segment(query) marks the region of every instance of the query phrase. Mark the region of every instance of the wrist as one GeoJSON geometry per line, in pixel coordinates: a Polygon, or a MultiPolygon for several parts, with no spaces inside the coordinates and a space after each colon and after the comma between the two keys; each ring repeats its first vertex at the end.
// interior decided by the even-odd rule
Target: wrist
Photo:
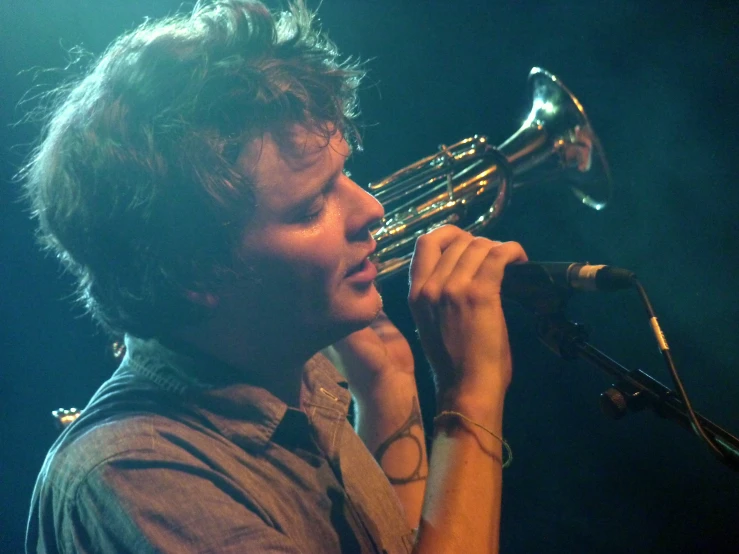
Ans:
{"type": "Polygon", "coordinates": [[[359,406],[374,404],[383,404],[418,396],[415,375],[411,373],[397,372],[398,373],[371,374],[357,383],[356,379],[349,382],[350,392],[359,406]]]}
{"type": "Polygon", "coordinates": [[[505,387],[497,390],[492,390],[482,395],[476,391],[467,393],[456,390],[437,393],[437,414],[444,412],[458,412],[474,420],[489,426],[497,432],[501,432],[503,418],[505,394],[505,387]]]}

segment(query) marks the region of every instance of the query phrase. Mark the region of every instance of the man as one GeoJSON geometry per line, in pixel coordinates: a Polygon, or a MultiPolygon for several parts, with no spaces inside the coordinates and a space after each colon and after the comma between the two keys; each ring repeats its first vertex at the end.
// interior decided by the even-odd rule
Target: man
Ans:
{"type": "Polygon", "coordinates": [[[302,3],[276,19],[260,3],[235,0],[197,5],[192,15],[150,23],[116,40],[86,77],[69,87],[51,116],[43,139],[24,174],[39,223],[41,237],[79,278],[80,296],[103,326],[126,336],[127,354],[120,367],[50,450],[34,491],[27,538],[28,552],[496,552],[500,514],[503,402],[512,368],[499,291],[504,265],[526,259],[520,245],[475,238],[454,227],[442,227],[418,239],[411,270],[410,304],[426,354],[434,369],[438,412],[431,457],[427,465],[411,352],[406,341],[383,315],[370,258],[375,246],[370,231],[383,216],[382,207],[343,171],[357,136],[352,122],[360,67],[339,63],[334,46],[318,33],[302,3]],[[348,384],[357,406],[356,433],[347,422],[348,384]],[[340,375],[323,354],[340,365],[340,375]]]}

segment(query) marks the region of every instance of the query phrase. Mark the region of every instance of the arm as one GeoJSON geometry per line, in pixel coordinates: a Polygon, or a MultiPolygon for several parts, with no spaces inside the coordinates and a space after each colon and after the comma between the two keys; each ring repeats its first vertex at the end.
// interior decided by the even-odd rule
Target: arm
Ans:
{"type": "MultiPolygon", "coordinates": [[[[409,301],[424,349],[435,375],[438,411],[457,411],[502,437],[503,402],[511,377],[511,361],[507,332],[500,301],[500,284],[506,264],[526,260],[525,253],[517,243],[503,244],[472,236],[454,227],[442,227],[420,238],[417,244],[411,269],[411,286],[409,301]]],[[[500,441],[487,432],[453,415],[440,421],[435,430],[427,489],[416,547],[416,552],[498,552],[502,479],[502,450],[500,441]]]]}
{"type": "Polygon", "coordinates": [[[326,353],[348,379],[357,406],[356,427],[357,433],[375,457],[387,476],[403,506],[409,527],[418,529],[428,471],[424,433],[415,378],[413,357],[407,340],[382,312],[369,327],[353,334],[333,346],[326,353]]]}

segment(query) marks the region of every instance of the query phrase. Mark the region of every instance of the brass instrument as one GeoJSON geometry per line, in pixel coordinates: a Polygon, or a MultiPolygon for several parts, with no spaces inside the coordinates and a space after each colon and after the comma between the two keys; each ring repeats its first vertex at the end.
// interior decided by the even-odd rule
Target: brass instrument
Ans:
{"type": "Polygon", "coordinates": [[[449,146],[442,145],[438,152],[400,170],[382,180],[369,184],[369,189],[384,206],[386,214],[379,228],[372,231],[378,244],[375,260],[380,278],[398,272],[409,264],[416,239],[421,235],[443,224],[455,224],[477,235],[497,220],[505,210],[513,191],[546,182],[559,181],[564,182],[583,204],[597,210],[602,209],[611,198],[611,176],[605,155],[580,102],[557,77],[537,66],[530,71],[528,79],[532,97],[532,108],[522,126],[509,138],[497,147],[490,145],[487,137],[476,135],[449,146]]]}

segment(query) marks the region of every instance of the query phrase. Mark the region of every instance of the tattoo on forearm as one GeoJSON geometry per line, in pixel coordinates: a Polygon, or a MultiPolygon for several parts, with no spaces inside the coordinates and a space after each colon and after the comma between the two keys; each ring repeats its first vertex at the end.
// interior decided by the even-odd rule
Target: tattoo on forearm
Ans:
{"type": "Polygon", "coordinates": [[[391,484],[395,485],[408,483],[425,480],[427,477],[427,472],[423,471],[424,451],[425,447],[424,443],[423,424],[418,399],[414,397],[412,403],[411,412],[408,418],[401,427],[380,444],[375,453],[375,457],[378,462],[385,472],[387,477],[391,484]],[[416,464],[407,474],[401,475],[392,475],[388,473],[387,469],[383,464],[383,459],[386,455],[392,446],[401,441],[408,441],[416,447],[417,455],[415,456],[416,464]],[[416,432],[414,435],[414,428],[416,432]]]}

